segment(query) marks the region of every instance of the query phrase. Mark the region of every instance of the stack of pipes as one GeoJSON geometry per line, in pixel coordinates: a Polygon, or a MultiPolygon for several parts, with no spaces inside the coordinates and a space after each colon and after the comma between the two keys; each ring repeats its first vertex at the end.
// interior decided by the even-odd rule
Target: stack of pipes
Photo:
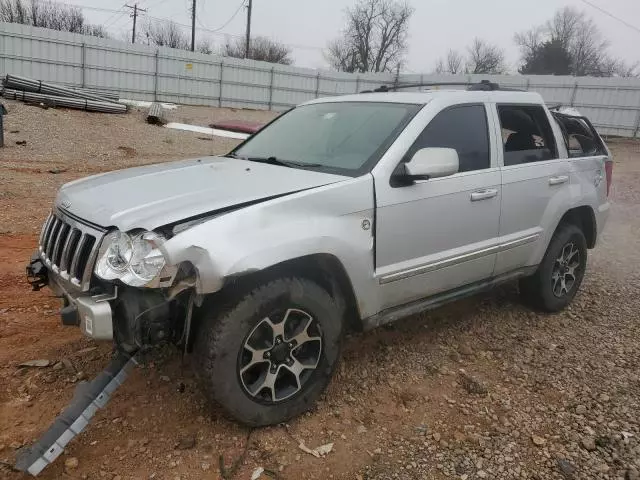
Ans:
{"type": "Polygon", "coordinates": [[[6,98],[25,101],[26,102],[44,104],[49,106],[79,109],[88,111],[108,113],[126,113],[127,109],[126,105],[116,102],[113,95],[105,95],[81,89],[72,89],[41,81],[15,75],[8,74],[3,81],[4,86],[1,91],[1,95],[6,98]]]}

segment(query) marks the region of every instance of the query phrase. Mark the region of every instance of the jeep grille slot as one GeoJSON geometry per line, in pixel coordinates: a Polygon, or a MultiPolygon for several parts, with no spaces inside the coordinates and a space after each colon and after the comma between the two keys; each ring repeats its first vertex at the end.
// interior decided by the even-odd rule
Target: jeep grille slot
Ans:
{"type": "Polygon", "coordinates": [[[63,216],[53,212],[45,222],[40,237],[39,252],[46,265],[55,274],[59,276],[77,288],[88,291],[93,266],[88,264],[96,252],[97,240],[96,235],[100,235],[101,233],[74,221],[67,221],[63,216]]]}

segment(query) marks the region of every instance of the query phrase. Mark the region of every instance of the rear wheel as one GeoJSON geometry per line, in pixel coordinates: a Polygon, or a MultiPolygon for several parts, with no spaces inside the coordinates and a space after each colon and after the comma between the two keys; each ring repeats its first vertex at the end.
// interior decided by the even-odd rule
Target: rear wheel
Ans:
{"type": "Polygon", "coordinates": [[[544,257],[535,274],[520,281],[520,291],[525,301],[535,308],[543,311],[554,312],[564,309],[574,298],[582,282],[585,272],[587,256],[587,247],[585,237],[581,229],[572,224],[561,225],[554,234],[544,257]]]}
{"type": "Polygon", "coordinates": [[[215,305],[205,305],[197,334],[195,349],[195,368],[210,399],[220,404],[232,416],[242,423],[253,426],[276,424],[287,420],[311,408],[326,387],[338,361],[343,333],[343,310],[338,302],[325,290],[314,282],[301,278],[281,278],[251,289],[226,308],[221,309],[215,305]]]}

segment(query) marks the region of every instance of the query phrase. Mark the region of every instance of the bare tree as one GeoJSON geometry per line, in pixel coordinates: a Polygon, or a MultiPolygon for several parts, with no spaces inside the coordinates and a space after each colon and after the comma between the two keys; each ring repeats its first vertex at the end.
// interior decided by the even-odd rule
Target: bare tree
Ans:
{"type": "Polygon", "coordinates": [[[31,0],[28,4],[23,0],[0,0],[0,21],[25,24],[57,30],[103,37],[108,37],[106,30],[101,26],[87,23],[80,8],[73,6],[50,2],[43,2],[39,0],[31,0]]]}
{"type": "Polygon", "coordinates": [[[210,39],[200,39],[196,46],[196,50],[200,53],[206,54],[210,54],[209,55],[213,53],[213,47],[212,43],[210,39]]]}
{"type": "Polygon", "coordinates": [[[533,56],[545,41],[544,36],[544,27],[538,26],[526,31],[514,34],[514,40],[520,49],[522,58],[525,59],[533,56]]]}
{"type": "Polygon", "coordinates": [[[190,48],[190,41],[188,37],[175,22],[148,22],[145,26],[145,33],[150,43],[157,46],[161,46],[178,49],[189,50],[190,48]]]}
{"type": "Polygon", "coordinates": [[[540,74],[550,73],[559,74],[569,74],[579,76],[624,76],[633,74],[636,70],[635,66],[628,66],[623,61],[611,57],[608,52],[608,44],[595,24],[585,13],[571,7],[565,7],[557,11],[553,17],[543,25],[524,33],[516,34],[515,41],[520,46],[523,65],[520,70],[540,74]],[[571,63],[562,65],[562,61],[571,63]]]}
{"type": "MultiPolygon", "coordinates": [[[[291,56],[291,49],[285,45],[265,37],[258,36],[251,39],[248,57],[253,60],[289,65],[293,63],[291,56]]],[[[221,50],[221,55],[229,57],[240,58],[245,58],[245,42],[244,38],[238,38],[224,45],[221,50]]]]}
{"type": "Polygon", "coordinates": [[[640,77],[640,63],[628,64],[620,59],[608,58],[600,65],[600,71],[603,76],[632,77],[640,77]]]}
{"type": "Polygon", "coordinates": [[[504,53],[499,47],[492,45],[478,38],[476,38],[468,49],[468,58],[466,68],[467,73],[476,74],[500,74],[505,72],[506,68],[505,66],[504,53]]]}
{"type": "Polygon", "coordinates": [[[110,34],[106,30],[103,25],[89,24],[85,24],[82,29],[81,33],[87,35],[103,38],[110,38],[110,34]]]}
{"type": "Polygon", "coordinates": [[[436,73],[443,74],[458,74],[463,73],[464,60],[462,55],[458,52],[454,50],[450,49],[447,54],[446,58],[439,59],[436,65],[436,73]]]}
{"type": "Polygon", "coordinates": [[[326,53],[327,59],[333,68],[341,71],[354,72],[374,72],[393,71],[402,61],[407,48],[408,28],[409,21],[414,10],[406,3],[402,3],[395,0],[361,0],[352,8],[347,9],[347,25],[341,37],[329,43],[326,53]]]}
{"type": "Polygon", "coordinates": [[[586,18],[585,14],[571,7],[565,7],[556,11],[553,18],[546,23],[546,30],[550,36],[550,40],[559,42],[569,49],[578,31],[582,28],[586,18]]]}
{"type": "Polygon", "coordinates": [[[10,23],[29,24],[31,17],[29,7],[21,0],[0,0],[0,21],[10,23]]]}

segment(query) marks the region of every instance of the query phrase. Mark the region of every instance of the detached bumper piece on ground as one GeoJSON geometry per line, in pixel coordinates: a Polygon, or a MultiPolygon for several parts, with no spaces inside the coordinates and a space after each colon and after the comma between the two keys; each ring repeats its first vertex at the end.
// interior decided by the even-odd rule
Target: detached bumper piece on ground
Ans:
{"type": "Polygon", "coordinates": [[[136,363],[135,357],[122,353],[118,353],[111,362],[108,367],[91,382],[78,385],[71,403],[34,445],[21,449],[18,453],[16,464],[17,469],[26,473],[36,476],[59,456],[70,441],[83,431],[98,409],[104,407],[117,388],[124,382],[129,372],[136,363]]]}
{"type": "Polygon", "coordinates": [[[6,98],[56,107],[72,108],[89,111],[107,113],[126,113],[127,109],[126,105],[114,102],[114,96],[109,94],[103,95],[83,90],[76,90],[24,77],[13,75],[7,75],[3,81],[2,95],[6,98]]]}

